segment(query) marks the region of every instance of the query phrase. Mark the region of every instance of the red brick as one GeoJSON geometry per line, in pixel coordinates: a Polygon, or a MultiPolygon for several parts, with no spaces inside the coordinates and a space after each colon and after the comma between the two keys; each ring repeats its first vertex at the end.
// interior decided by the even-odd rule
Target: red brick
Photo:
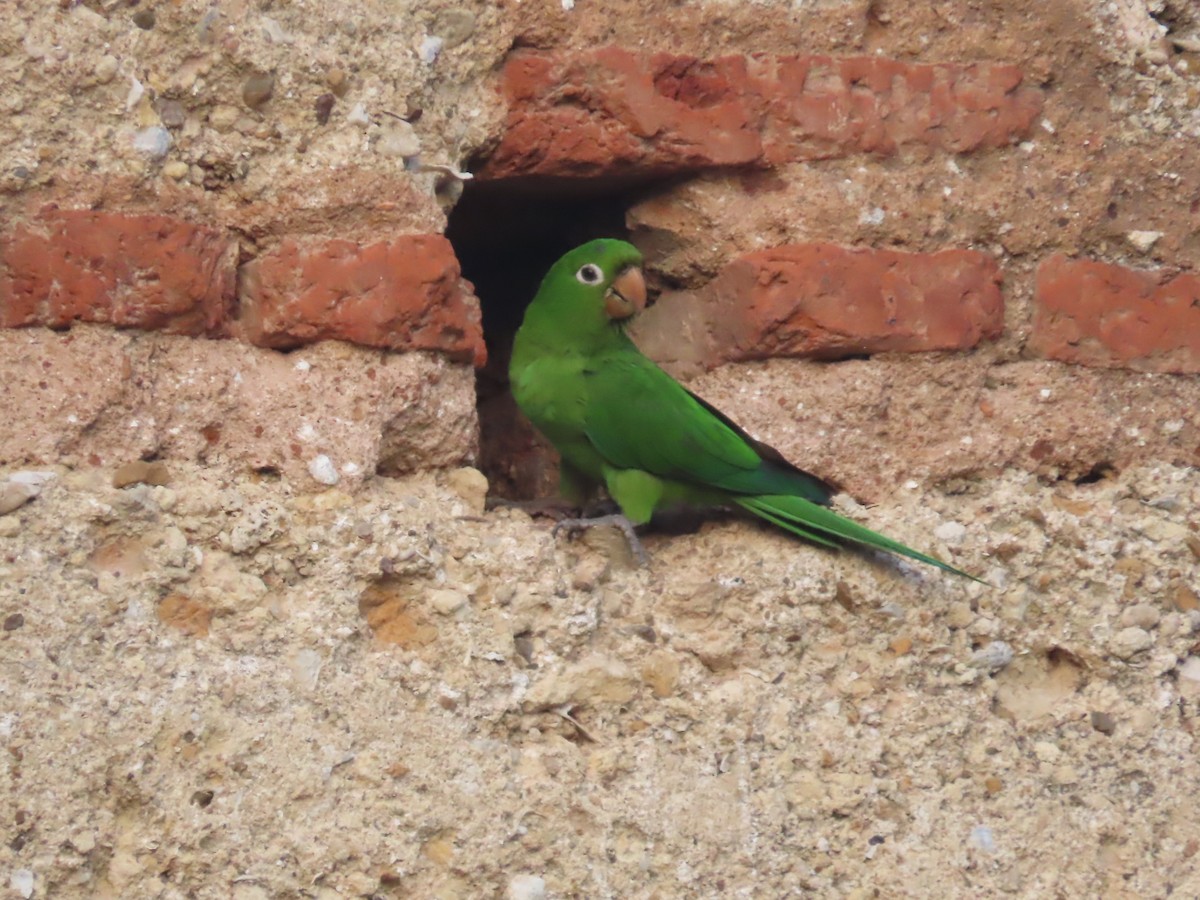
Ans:
{"type": "Polygon", "coordinates": [[[1117,265],[1056,255],[1043,262],[1037,272],[1034,319],[1029,348],[1046,358],[1085,365],[1128,368],[1143,371],[1179,373],[1200,373],[1200,274],[1173,274],[1160,270],[1136,270],[1117,265]]]}
{"type": "Polygon", "coordinates": [[[1003,331],[1004,310],[998,265],[991,256],[972,250],[948,250],[930,254],[916,254],[815,243],[787,245],[749,254],[728,265],[698,295],[716,342],[714,350],[718,360],[741,360],[783,356],[834,358],[891,351],[965,350],[1003,331]]]}
{"type": "Polygon", "coordinates": [[[255,345],[285,349],[327,339],[343,340],[367,346],[401,350],[435,350],[482,365],[486,358],[478,303],[469,284],[461,278],[460,267],[450,243],[441,235],[407,235],[368,245],[342,240],[301,242],[289,238],[280,247],[243,265],[240,274],[238,334],[255,345]]]}
{"type": "Polygon", "coordinates": [[[32,325],[63,327],[79,320],[192,335],[221,333],[235,293],[235,244],[222,233],[162,215],[126,215],[86,210],[46,210],[29,223],[16,226],[0,239],[0,326],[9,327],[32,325]]]}
{"type": "Polygon", "coordinates": [[[520,52],[511,56],[502,74],[502,90],[510,107],[504,137],[479,174],[493,178],[534,174],[572,177],[682,172],[725,166],[761,166],[862,152],[890,155],[909,143],[957,153],[1009,144],[1027,133],[1042,106],[1042,91],[1023,85],[1020,69],[1005,65],[913,64],[875,57],[834,58],[819,56],[768,57],[728,56],[707,60],[664,54],[640,56],[613,46],[578,54],[520,52]]]}

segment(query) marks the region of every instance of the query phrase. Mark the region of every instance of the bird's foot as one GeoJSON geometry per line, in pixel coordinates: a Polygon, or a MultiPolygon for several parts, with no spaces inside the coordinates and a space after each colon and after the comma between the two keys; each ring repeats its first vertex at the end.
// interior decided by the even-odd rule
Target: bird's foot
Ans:
{"type": "Polygon", "coordinates": [[[624,514],[617,513],[586,518],[561,519],[552,528],[552,535],[556,537],[561,530],[565,530],[571,535],[597,526],[614,526],[622,532],[635,559],[640,567],[648,564],[649,558],[636,533],[633,523],[624,514]]]}

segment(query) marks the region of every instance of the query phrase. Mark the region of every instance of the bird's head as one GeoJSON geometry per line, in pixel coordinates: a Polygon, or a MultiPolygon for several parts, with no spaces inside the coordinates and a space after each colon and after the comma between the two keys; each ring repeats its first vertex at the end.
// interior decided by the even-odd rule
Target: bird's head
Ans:
{"type": "Polygon", "coordinates": [[[613,239],[598,239],[583,245],[567,253],[553,266],[543,282],[542,291],[549,289],[578,309],[582,307],[590,311],[601,310],[606,319],[620,323],[646,307],[646,286],[641,267],[643,259],[641,253],[629,243],[613,239]]]}

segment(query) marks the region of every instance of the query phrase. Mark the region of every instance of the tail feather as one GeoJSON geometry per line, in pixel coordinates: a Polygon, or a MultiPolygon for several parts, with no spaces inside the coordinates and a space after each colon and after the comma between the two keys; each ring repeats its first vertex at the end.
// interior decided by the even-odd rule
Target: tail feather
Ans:
{"type": "Polygon", "coordinates": [[[920,561],[942,570],[985,584],[983,580],[962,571],[932,556],[922,553],[842,516],[830,509],[800,497],[785,495],[738,496],[734,501],[752,513],[803,538],[828,546],[837,546],[836,540],[849,541],[876,549],[884,550],[920,561]]]}
{"type": "Polygon", "coordinates": [[[806,529],[795,523],[774,513],[763,506],[755,507],[749,505],[749,500],[745,501],[739,500],[740,504],[762,518],[811,542],[835,549],[840,548],[837,543],[824,536],[820,532],[806,529]]]}

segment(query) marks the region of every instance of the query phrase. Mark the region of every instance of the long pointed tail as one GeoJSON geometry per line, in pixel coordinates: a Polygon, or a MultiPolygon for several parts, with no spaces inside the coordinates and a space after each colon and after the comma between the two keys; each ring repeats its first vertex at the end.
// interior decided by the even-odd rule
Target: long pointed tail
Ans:
{"type": "Polygon", "coordinates": [[[840,515],[830,509],[799,497],[787,495],[759,495],[734,498],[739,505],[758,516],[805,539],[827,546],[837,546],[837,541],[850,541],[869,547],[888,551],[920,561],[945,571],[985,584],[983,580],[962,571],[932,556],[919,552],[840,515]]]}

